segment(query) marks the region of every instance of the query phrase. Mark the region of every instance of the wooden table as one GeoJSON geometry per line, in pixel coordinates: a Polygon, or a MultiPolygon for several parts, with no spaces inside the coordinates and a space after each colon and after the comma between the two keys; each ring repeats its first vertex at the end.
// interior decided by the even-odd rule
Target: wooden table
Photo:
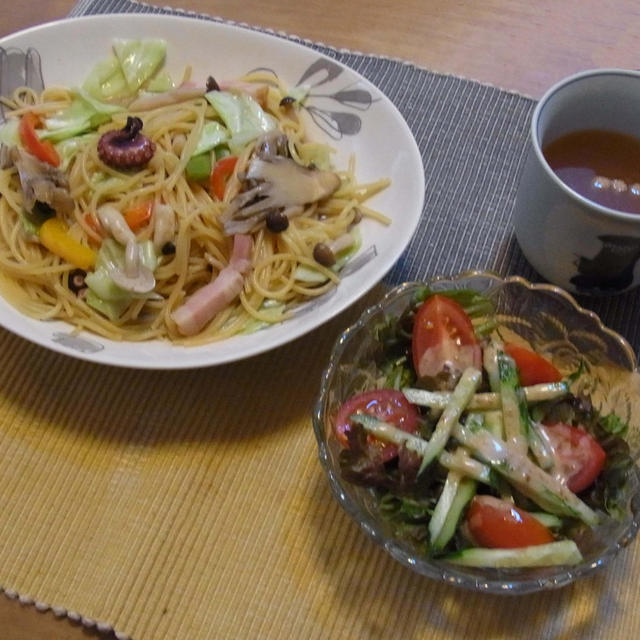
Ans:
{"type": "MultiPolygon", "coordinates": [[[[356,0],[347,3],[336,0],[308,0],[291,8],[291,0],[272,0],[268,5],[262,0],[245,0],[241,3],[229,0],[147,0],[160,6],[168,5],[216,15],[230,20],[272,28],[337,47],[409,60],[432,70],[458,75],[539,98],[546,88],[566,75],[593,67],[637,68],[640,45],[640,5],[634,0],[617,0],[614,7],[605,8],[595,0],[541,0],[535,3],[525,0],[446,1],[438,0],[356,0]]],[[[109,638],[113,636],[91,632],[65,619],[56,619],[51,612],[39,613],[34,608],[0,596],[0,635],[3,640],[77,640],[90,637],[109,638]]],[[[10,11],[4,11],[0,26],[0,36],[47,21],[64,18],[77,0],[48,0],[13,4],[10,11]]]]}

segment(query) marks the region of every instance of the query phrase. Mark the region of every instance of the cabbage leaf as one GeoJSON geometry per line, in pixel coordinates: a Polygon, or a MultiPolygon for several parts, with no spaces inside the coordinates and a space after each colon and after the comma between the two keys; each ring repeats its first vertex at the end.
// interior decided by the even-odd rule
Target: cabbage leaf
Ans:
{"type": "Polygon", "coordinates": [[[250,142],[262,135],[277,128],[277,122],[270,114],[266,113],[258,103],[251,97],[245,94],[234,94],[223,91],[211,91],[204,95],[221,118],[231,134],[229,142],[229,147],[232,153],[237,154],[250,142]]]}

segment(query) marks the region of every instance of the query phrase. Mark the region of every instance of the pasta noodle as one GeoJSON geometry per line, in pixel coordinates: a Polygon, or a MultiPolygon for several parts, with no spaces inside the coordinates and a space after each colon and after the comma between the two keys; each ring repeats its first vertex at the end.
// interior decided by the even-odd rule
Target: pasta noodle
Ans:
{"type": "MultiPolygon", "coordinates": [[[[234,238],[226,232],[222,221],[233,200],[247,188],[245,175],[260,139],[251,141],[240,152],[221,201],[211,193],[208,184],[188,180],[185,171],[207,123],[220,117],[204,96],[142,111],[116,113],[96,130],[79,136],[63,167],[73,204],[73,212],[62,217],[72,239],[97,252],[105,238],[105,229],[96,224],[95,213],[107,203],[122,212],[150,200],[154,204],[151,219],[136,232],[137,243],[152,242],[158,225],[157,203],[168,206],[174,215],[175,233],[170,251],[159,253],[153,293],[132,298],[117,318],[107,317],[70,288],[69,275],[77,266],[44,247],[37,235],[25,233],[23,189],[15,166],[0,169],[0,289],[4,297],[22,312],[37,319],[61,319],[77,327],[114,340],[140,341],[160,338],[184,344],[200,344],[259,329],[265,324],[286,320],[292,308],[339,285],[339,271],[323,266],[313,257],[317,243],[330,243],[354,229],[363,216],[388,225],[388,218],[362,204],[389,183],[385,179],[369,184],[357,183],[353,159],[345,170],[336,172],[340,179],[339,187],[327,198],[305,204],[302,211],[290,217],[286,230],[271,232],[262,221],[252,231],[251,267],[244,277],[241,293],[192,337],[181,334],[172,315],[190,296],[213,280],[231,261],[234,238]],[[143,132],[155,145],[154,155],[146,165],[131,171],[114,168],[100,159],[97,142],[106,131],[123,128],[131,115],[142,118],[143,132]],[[315,279],[301,278],[300,271],[315,274],[315,279]]],[[[298,110],[280,105],[288,90],[273,74],[258,71],[239,80],[262,89],[264,111],[277,120],[277,131],[287,136],[290,158],[305,167],[327,151],[307,139],[298,110]]],[[[71,105],[74,96],[70,89],[51,86],[38,95],[24,87],[5,100],[10,109],[9,120],[33,112],[43,121],[71,105]]]]}

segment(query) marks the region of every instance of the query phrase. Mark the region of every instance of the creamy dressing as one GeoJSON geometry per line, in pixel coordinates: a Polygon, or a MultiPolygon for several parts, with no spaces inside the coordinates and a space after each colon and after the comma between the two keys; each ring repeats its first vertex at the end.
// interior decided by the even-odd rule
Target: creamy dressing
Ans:
{"type": "Polygon", "coordinates": [[[547,428],[541,424],[540,432],[544,433],[549,442],[554,459],[554,470],[553,475],[561,484],[566,485],[568,481],[574,474],[585,466],[589,461],[591,457],[591,450],[588,439],[584,438],[572,442],[568,437],[563,437],[553,430],[562,427],[557,425],[553,429],[547,428]]]}
{"type": "Polygon", "coordinates": [[[524,493],[545,510],[562,515],[570,515],[579,517],[589,524],[595,524],[598,520],[598,516],[556,477],[544,471],[525,455],[519,452],[512,444],[495,437],[487,431],[481,430],[472,433],[468,428],[458,425],[453,434],[466,445],[472,448],[497,471],[506,477],[524,493]]]}

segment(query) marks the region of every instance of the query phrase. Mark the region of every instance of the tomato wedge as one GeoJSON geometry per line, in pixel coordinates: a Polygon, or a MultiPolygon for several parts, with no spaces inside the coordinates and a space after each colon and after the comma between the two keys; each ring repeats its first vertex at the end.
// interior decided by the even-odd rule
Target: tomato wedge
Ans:
{"type": "Polygon", "coordinates": [[[36,132],[36,128],[40,122],[38,117],[33,112],[27,112],[21,118],[18,127],[18,131],[21,142],[27,151],[42,161],[56,167],[60,166],[60,156],[51,142],[46,140],[40,140],[36,132]]]}
{"type": "MultiPolygon", "coordinates": [[[[334,431],[337,439],[344,448],[348,447],[347,433],[351,427],[351,422],[349,418],[352,414],[360,412],[369,414],[392,424],[398,428],[411,433],[416,433],[419,426],[419,416],[417,408],[409,402],[401,391],[390,389],[378,389],[363,392],[348,399],[340,408],[336,416],[334,431]]],[[[388,461],[397,455],[397,447],[393,444],[381,442],[371,439],[380,445],[382,452],[383,460],[388,461]]]]}
{"type": "Polygon", "coordinates": [[[554,538],[550,530],[529,513],[516,507],[509,502],[490,496],[478,495],[473,498],[466,515],[466,520],[469,531],[473,539],[478,546],[492,548],[518,548],[543,544],[553,542],[554,538]]]}
{"type": "Polygon", "coordinates": [[[504,348],[505,352],[515,361],[519,376],[521,386],[527,386],[545,383],[558,382],[562,380],[562,375],[556,367],[549,361],[537,353],[527,348],[511,343],[505,343],[504,348]]]}
{"type": "Polygon", "coordinates": [[[216,162],[211,175],[211,188],[212,192],[219,200],[223,200],[228,179],[233,174],[238,158],[235,156],[225,156],[216,162]]]}
{"type": "Polygon", "coordinates": [[[435,377],[445,369],[461,372],[471,365],[480,369],[482,362],[481,349],[474,332],[471,320],[462,307],[454,300],[444,295],[436,294],[430,297],[420,306],[415,319],[412,337],[412,353],[414,367],[419,378],[435,377]]]}
{"type": "Polygon", "coordinates": [[[597,440],[583,429],[562,423],[543,424],[542,428],[548,437],[554,450],[557,470],[564,479],[568,488],[576,494],[591,486],[602,470],[606,460],[606,453],[597,440]]]}

